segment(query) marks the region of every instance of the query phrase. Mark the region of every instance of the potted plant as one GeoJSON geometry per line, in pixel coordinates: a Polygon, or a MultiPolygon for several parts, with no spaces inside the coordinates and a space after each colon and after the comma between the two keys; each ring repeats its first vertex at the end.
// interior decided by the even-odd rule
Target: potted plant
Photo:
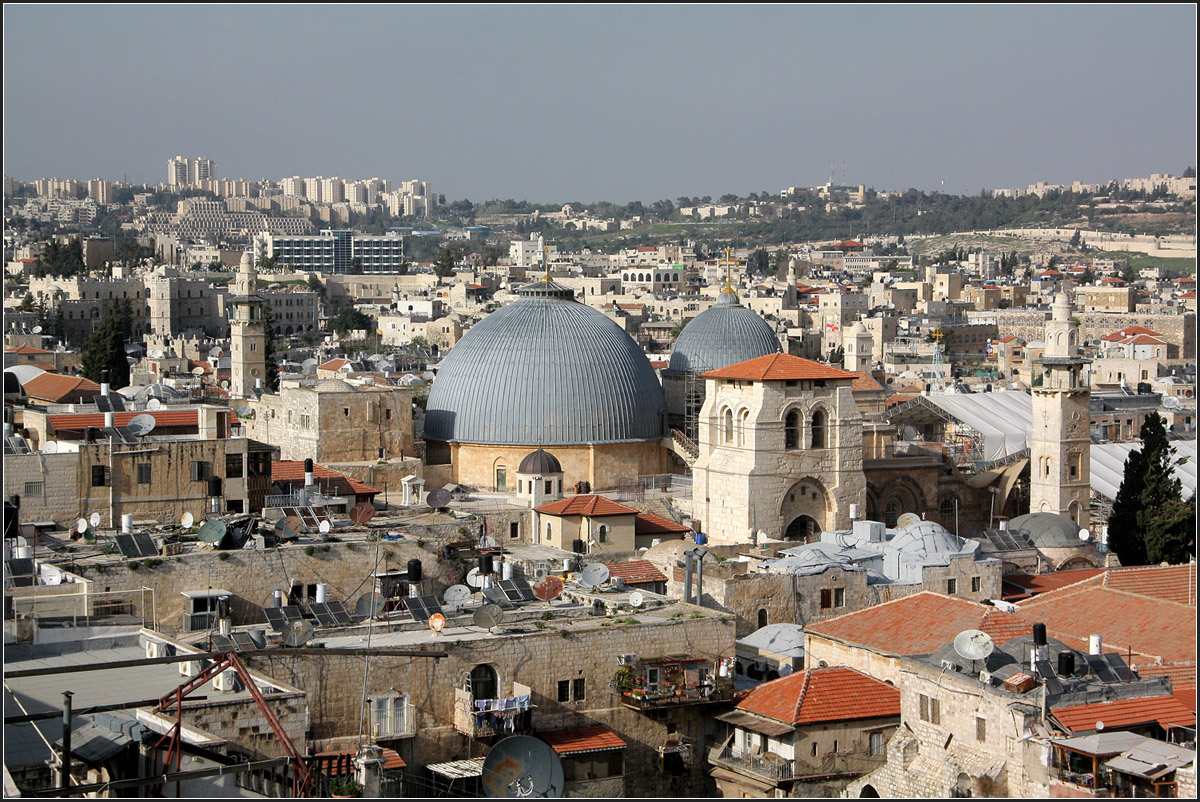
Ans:
{"type": "Polygon", "coordinates": [[[359,796],[362,790],[362,786],[358,783],[352,774],[348,774],[332,778],[329,784],[329,792],[331,797],[336,798],[354,798],[359,796]]]}

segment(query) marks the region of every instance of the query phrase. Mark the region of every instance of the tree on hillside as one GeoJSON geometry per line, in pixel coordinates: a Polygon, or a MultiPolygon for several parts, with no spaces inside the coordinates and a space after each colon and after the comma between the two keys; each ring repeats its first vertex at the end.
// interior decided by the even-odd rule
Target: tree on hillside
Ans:
{"type": "Polygon", "coordinates": [[[1196,178],[1196,173],[1194,166],[1188,166],[1183,173],[1181,177],[1188,178],[1196,178]]]}
{"type": "Polygon", "coordinates": [[[125,348],[126,337],[125,330],[129,324],[120,314],[108,314],[94,332],[87,337],[83,348],[82,365],[84,376],[95,382],[100,382],[102,371],[109,370],[109,384],[114,391],[129,385],[130,368],[126,357],[125,348]]]}
{"type": "Polygon", "coordinates": [[[1108,547],[1119,556],[1123,565],[1136,565],[1187,562],[1193,555],[1195,544],[1195,499],[1183,501],[1181,481],[1171,475],[1176,464],[1175,451],[1167,439],[1165,420],[1156,413],[1147,416],[1141,428],[1142,449],[1132,451],[1126,461],[1124,476],[1108,520],[1108,547]]]}
{"type": "Polygon", "coordinates": [[[367,315],[351,306],[347,306],[339,310],[335,316],[330,319],[328,328],[340,335],[352,330],[364,330],[371,331],[375,328],[372,319],[367,315]]]}

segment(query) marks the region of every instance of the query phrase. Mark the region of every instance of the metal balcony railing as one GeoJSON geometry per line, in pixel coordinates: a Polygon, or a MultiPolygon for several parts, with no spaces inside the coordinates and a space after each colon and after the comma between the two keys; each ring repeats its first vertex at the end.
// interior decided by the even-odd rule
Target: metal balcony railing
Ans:
{"type": "Polygon", "coordinates": [[[761,777],[773,782],[795,779],[794,761],[784,759],[772,753],[754,754],[731,745],[711,747],[708,762],[761,777]]]}
{"type": "Polygon", "coordinates": [[[372,736],[376,739],[397,738],[414,736],[416,732],[416,722],[415,709],[409,705],[391,709],[384,713],[372,713],[372,736]]]}

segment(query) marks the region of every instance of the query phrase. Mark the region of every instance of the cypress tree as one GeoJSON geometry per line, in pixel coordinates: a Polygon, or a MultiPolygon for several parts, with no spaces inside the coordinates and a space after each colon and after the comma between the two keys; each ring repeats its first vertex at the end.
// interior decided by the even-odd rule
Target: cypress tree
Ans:
{"type": "Polygon", "coordinates": [[[126,322],[120,315],[110,314],[103,319],[99,327],[86,339],[82,356],[82,366],[84,375],[92,381],[99,382],[103,370],[109,371],[109,384],[114,391],[129,385],[130,370],[125,351],[125,330],[126,322]]]}
{"type": "Polygon", "coordinates": [[[1145,478],[1140,496],[1140,507],[1137,513],[1137,521],[1145,542],[1147,561],[1152,564],[1163,562],[1175,564],[1187,562],[1194,555],[1195,539],[1195,500],[1184,502],[1182,495],[1182,482],[1171,473],[1178,462],[1174,459],[1175,451],[1167,439],[1165,421],[1157,414],[1148,415],[1141,431],[1144,447],[1143,453],[1145,478]]]}
{"type": "Polygon", "coordinates": [[[1109,550],[1117,555],[1122,565],[1144,565],[1147,561],[1145,544],[1138,528],[1137,513],[1141,503],[1141,495],[1144,484],[1144,458],[1141,450],[1133,449],[1125,461],[1123,480],[1114,500],[1108,521],[1107,543],[1109,550]]]}

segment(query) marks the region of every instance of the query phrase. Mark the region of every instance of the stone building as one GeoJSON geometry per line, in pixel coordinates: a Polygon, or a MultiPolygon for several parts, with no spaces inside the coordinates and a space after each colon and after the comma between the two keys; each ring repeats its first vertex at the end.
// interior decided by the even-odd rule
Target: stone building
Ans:
{"type": "Polygon", "coordinates": [[[231,348],[230,396],[235,399],[252,398],[263,391],[267,373],[266,334],[266,321],[263,302],[257,291],[257,275],[250,254],[245,252],[242,257],[236,277],[234,294],[228,301],[231,348]]]}
{"type": "Polygon", "coordinates": [[[694,466],[693,495],[696,513],[713,544],[752,542],[760,530],[783,539],[804,539],[829,528],[847,528],[850,522],[850,504],[864,504],[866,487],[862,465],[862,418],[850,389],[856,374],[790,355],[778,354],[761,357],[701,375],[707,380],[706,397],[700,414],[699,455],[694,466]]]}

